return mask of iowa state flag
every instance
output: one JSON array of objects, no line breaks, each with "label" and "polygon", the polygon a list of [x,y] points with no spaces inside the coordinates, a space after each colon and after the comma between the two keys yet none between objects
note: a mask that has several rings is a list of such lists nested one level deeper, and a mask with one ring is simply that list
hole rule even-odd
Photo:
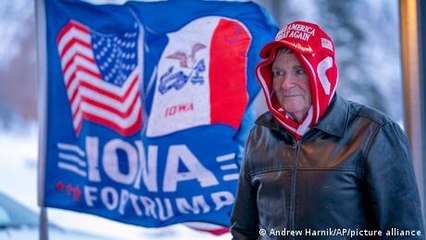
[{"label": "iowa state flag", "polygon": [[[259,89],[254,73],[260,48],[273,37],[277,29],[263,9],[253,2],[241,2],[186,0],[153,2],[127,2],[121,5],[96,5],[74,0],[45,0],[47,52],[47,96],[40,96],[47,104],[44,141],[45,151],[41,199],[44,206],[93,214],[122,222],[149,227],[159,227],[177,223],[200,222],[229,227],[229,216],[235,196],[242,148],[248,131],[254,123],[253,100]],[[212,225],[201,225],[204,230]]]}]

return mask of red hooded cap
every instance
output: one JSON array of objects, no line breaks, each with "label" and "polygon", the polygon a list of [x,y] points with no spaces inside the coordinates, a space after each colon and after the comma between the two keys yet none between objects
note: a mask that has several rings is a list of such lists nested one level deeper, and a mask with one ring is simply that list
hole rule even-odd
[{"label": "red hooded cap", "polygon": [[[335,48],[332,39],[317,25],[312,23],[301,21],[296,21],[287,25],[280,30],[273,41],[265,45],[261,50],[260,55],[263,59],[256,67],[256,76],[260,83],[266,99],[266,103],[269,110],[282,126],[288,130],[296,139],[301,139],[306,132],[311,128],[316,125],[326,111],[335,93],[338,80],[338,70],[335,61]],[[308,73],[312,103],[307,115],[302,123],[298,123],[290,117],[284,112],[277,110],[281,108],[275,95],[272,95],[272,66],[277,50],[283,47],[290,48],[298,59],[303,65]]]}]

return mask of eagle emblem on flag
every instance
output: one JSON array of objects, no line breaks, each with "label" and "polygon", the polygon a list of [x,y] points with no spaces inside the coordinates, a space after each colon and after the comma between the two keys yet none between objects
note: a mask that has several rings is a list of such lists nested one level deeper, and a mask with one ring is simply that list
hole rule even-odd
[{"label": "eagle emblem on flag", "polygon": [[88,27],[76,21],[72,20],[62,28],[57,37],[57,45],[66,89],[71,108],[73,125],[76,136],[78,136],[85,120],[107,127],[124,136],[133,135],[141,129],[142,121],[142,103],[140,93],[142,66],[138,53],[140,34],[140,27],[135,23],[133,28],[119,34],[104,34],[93,31]]}]

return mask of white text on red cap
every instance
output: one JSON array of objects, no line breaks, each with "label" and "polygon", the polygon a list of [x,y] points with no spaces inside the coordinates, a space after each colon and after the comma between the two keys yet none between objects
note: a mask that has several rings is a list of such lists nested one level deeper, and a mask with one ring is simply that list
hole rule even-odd
[{"label": "white text on red cap", "polygon": [[315,33],[315,29],[309,26],[308,26],[301,24],[290,24],[285,27],[286,28],[281,29],[277,35],[276,36],[275,40],[280,40],[288,37],[300,39],[305,41],[309,41],[309,38],[313,35],[314,37]]}]

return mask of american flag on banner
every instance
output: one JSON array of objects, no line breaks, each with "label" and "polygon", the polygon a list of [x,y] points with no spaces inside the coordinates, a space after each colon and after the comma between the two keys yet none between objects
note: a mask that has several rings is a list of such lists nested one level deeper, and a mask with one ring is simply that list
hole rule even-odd
[{"label": "american flag on banner", "polygon": [[92,31],[84,25],[72,20],[62,30],[58,35],[57,42],[65,84],[72,111],[73,124],[76,135],[79,135],[84,119],[106,126],[125,136],[131,135],[140,129],[142,122],[141,108],[140,83],[141,64],[138,60],[138,53],[139,27],[135,23],[134,28],[120,35],[108,36]]}]

